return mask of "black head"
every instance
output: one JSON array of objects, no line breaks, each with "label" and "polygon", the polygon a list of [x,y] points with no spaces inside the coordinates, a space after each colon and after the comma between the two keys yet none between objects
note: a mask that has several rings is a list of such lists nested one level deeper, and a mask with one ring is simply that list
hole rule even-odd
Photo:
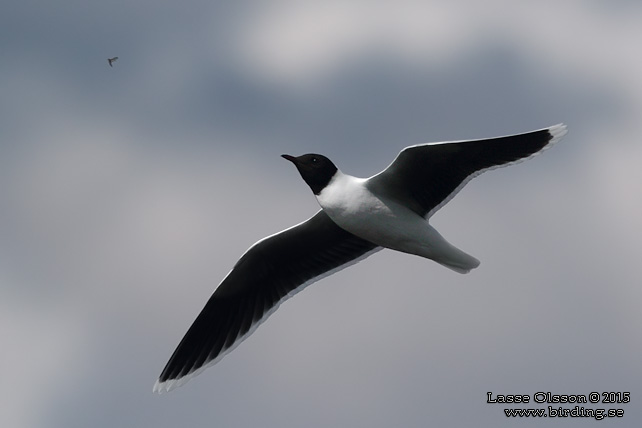
[{"label": "black head", "polygon": [[282,157],[294,163],[303,179],[310,187],[315,195],[318,195],[329,182],[337,171],[337,167],[325,156],[317,154],[307,154],[297,157],[286,155],[282,155]]}]

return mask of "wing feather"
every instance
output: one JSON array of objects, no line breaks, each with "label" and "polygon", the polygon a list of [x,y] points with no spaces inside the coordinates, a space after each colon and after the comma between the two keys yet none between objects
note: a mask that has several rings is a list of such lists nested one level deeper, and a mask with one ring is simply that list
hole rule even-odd
[{"label": "wing feather", "polygon": [[405,148],[385,170],[369,179],[367,184],[371,189],[407,205],[420,215],[428,218],[446,203],[473,178],[487,170],[505,166],[521,161],[533,156],[558,141],[566,132],[566,128],[562,123],[548,128],[521,134],[485,139],[422,144]]},{"label": "wing feather", "polygon": [[207,367],[216,363],[242,341],[284,301],[310,284],[336,271],[361,260],[379,249],[376,245],[355,236],[337,226],[322,210],[303,223],[259,241],[245,253],[215,291],[174,352],[155,385],[153,391],[164,392],[184,383]]}]

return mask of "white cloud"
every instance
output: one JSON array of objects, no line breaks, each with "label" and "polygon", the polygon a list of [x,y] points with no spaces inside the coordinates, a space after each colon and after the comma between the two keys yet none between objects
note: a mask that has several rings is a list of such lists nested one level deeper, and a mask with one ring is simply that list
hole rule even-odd
[{"label": "white cloud", "polygon": [[560,2],[548,1],[526,3],[497,0],[489,2],[446,1],[432,2],[408,0],[397,2],[354,1],[300,2],[286,0],[259,6],[250,14],[247,25],[240,27],[236,36],[237,52],[246,70],[258,79],[281,85],[305,87],[333,76],[368,55],[384,55],[401,67],[426,68],[445,67],[456,58],[497,42],[512,49],[514,53],[530,63],[539,73],[556,75],[590,82],[596,79],[610,79],[623,91],[635,82],[642,66],[642,59],[633,53],[635,42],[640,36],[637,14],[615,13],[605,15],[603,8],[589,2],[577,1]]},{"label": "white cloud", "polygon": [[282,1],[261,8],[250,17],[250,22],[239,36],[239,50],[248,67],[257,76],[284,81],[313,81],[334,72],[361,55],[382,51],[389,55],[398,55],[400,60],[423,63],[438,58],[442,61],[453,51],[472,41],[470,37],[478,26],[471,22],[472,28],[457,24],[457,10],[451,7],[425,2],[407,2],[386,3],[358,1],[354,2],[331,1],[306,3]]}]

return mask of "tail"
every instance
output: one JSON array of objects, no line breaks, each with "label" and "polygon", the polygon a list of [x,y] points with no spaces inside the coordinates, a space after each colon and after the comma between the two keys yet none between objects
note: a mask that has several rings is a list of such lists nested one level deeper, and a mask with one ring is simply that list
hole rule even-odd
[{"label": "tail", "polygon": [[472,269],[476,268],[480,265],[480,261],[474,257],[460,250],[453,246],[447,254],[441,254],[440,257],[431,258],[436,262],[456,272],[463,274],[469,273]]},{"label": "tail", "polygon": [[456,272],[464,274],[469,272],[480,265],[480,261],[474,257],[457,248],[451,244],[440,234],[432,226],[428,225],[429,237],[427,241],[430,245],[424,246],[423,252],[417,254],[430,259]]}]

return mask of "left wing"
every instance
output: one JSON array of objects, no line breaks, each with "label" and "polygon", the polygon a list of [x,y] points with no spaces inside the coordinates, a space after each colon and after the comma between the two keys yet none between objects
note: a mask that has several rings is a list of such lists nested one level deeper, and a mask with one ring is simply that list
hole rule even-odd
[{"label": "left wing", "polygon": [[551,127],[522,134],[487,139],[423,144],[408,147],[402,150],[396,158],[385,170],[369,179],[367,184],[371,189],[408,206],[419,215],[428,218],[446,203],[473,178],[485,171],[518,162],[533,156],[561,139],[566,133],[566,125],[559,124]]}]

